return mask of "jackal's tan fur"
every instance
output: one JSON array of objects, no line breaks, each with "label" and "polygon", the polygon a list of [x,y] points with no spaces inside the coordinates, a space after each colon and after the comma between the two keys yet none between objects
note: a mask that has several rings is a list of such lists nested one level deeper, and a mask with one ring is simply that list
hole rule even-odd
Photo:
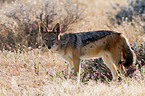
[{"label": "jackal's tan fur", "polygon": [[[40,26],[40,32],[42,36],[42,38],[46,47],[59,54],[66,60],[70,63],[70,66],[74,65],[74,71],[75,75],[77,75],[79,71],[80,60],[86,58],[102,57],[105,63],[109,67],[112,72],[115,79],[117,79],[119,75],[118,76],[117,68],[120,72],[125,73],[126,73],[124,68],[125,67],[129,67],[134,65],[136,60],[135,61],[135,57],[134,53],[130,47],[130,46],[127,39],[120,33],[115,32],[106,30],[94,31],[89,32],[71,33],[65,33],[61,34],[60,26],[59,23],[56,24],[52,30],[48,30],[48,28],[44,25],[46,24],[41,23]],[[124,61],[124,64],[122,64],[123,60]]]}]

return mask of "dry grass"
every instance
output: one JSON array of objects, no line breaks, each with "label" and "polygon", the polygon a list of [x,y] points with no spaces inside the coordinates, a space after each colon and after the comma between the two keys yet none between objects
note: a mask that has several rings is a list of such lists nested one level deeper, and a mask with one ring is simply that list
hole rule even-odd
[{"label": "dry grass", "polygon": [[[22,51],[17,50],[16,52],[4,51],[6,50],[0,51],[0,92],[1,96],[11,96],[9,95],[16,96],[39,96],[94,96],[143,96],[145,93],[145,81],[143,77],[145,76],[145,72],[140,75],[140,73],[137,69],[137,76],[132,78],[123,78],[123,81],[119,82],[115,82],[111,81],[108,85],[108,83],[104,83],[92,81],[89,81],[88,84],[78,83],[76,80],[68,79],[67,80],[57,74],[58,72],[63,70],[67,70],[67,64],[58,55],[48,51],[42,51],[41,48],[37,49],[27,48]],[[68,30],[73,32],[80,31],[96,30],[105,29],[118,31],[124,33],[132,44],[133,41],[144,42],[142,38],[142,34],[141,32],[143,29],[136,24],[136,26],[131,26],[129,22],[125,22],[120,26],[116,25],[115,27],[111,25],[106,14],[107,9],[108,11],[112,11],[110,4],[111,3],[113,4],[117,2],[117,3],[122,4],[126,4],[126,0],[122,0],[118,1],[114,0],[80,0],[75,2],[81,3],[80,4],[80,6],[85,10],[84,14],[84,18],[81,22],[77,22],[70,26]],[[5,18],[2,16],[0,16],[0,18]],[[47,75],[46,69],[49,73]],[[8,25],[13,25],[9,23],[8,23]],[[45,70],[43,66],[45,66]]]},{"label": "dry grass", "polygon": [[[90,81],[87,84],[79,83],[75,80],[69,79],[67,80],[56,75],[56,73],[66,68],[64,61],[59,57],[49,52],[43,53],[40,49],[36,49],[26,52],[12,52],[6,51],[0,52],[0,65],[1,63],[0,70],[0,94],[3,96],[7,96],[11,95],[16,96],[28,96],[26,95],[35,96],[39,95],[42,96],[77,96],[87,95],[92,96],[96,95],[99,96],[117,96],[115,95],[124,96],[134,96],[138,95],[139,96],[143,96],[144,93],[145,95],[145,82],[143,78],[139,75],[134,78],[126,78],[121,82],[115,82],[105,83]],[[47,70],[49,74],[46,74],[46,72],[43,67],[38,63],[40,62],[44,65]],[[37,70],[38,74],[36,73],[35,69]],[[50,74],[54,76],[50,76],[50,75]]]}]

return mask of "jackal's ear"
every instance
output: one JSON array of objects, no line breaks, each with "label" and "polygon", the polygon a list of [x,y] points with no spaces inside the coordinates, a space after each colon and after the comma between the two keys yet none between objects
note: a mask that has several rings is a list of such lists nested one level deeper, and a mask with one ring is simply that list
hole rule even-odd
[{"label": "jackal's ear", "polygon": [[47,28],[44,23],[40,23],[39,30],[39,31],[41,34],[42,35],[45,33],[47,33]]},{"label": "jackal's ear", "polygon": [[53,27],[52,31],[53,29],[53,33],[54,31],[58,36],[60,33],[60,24],[58,23]]}]

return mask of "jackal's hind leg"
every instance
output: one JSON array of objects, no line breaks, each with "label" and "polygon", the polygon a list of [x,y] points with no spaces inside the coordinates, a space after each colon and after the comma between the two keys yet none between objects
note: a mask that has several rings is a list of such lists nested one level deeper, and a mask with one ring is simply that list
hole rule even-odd
[{"label": "jackal's hind leg", "polygon": [[[116,47],[116,48],[113,49],[112,47],[112,50],[109,52],[111,52],[111,56],[110,56],[112,60],[112,61],[120,72],[121,72],[122,75],[123,73],[126,77],[126,73],[127,74],[125,69],[123,65],[121,63],[121,50],[120,49]],[[114,52],[114,50],[115,50],[115,51]]]},{"label": "jackal's hind leg", "polygon": [[113,74],[113,77],[114,81],[118,80],[119,76],[117,70],[109,56],[106,54],[103,56],[103,59],[105,63],[109,68]]}]

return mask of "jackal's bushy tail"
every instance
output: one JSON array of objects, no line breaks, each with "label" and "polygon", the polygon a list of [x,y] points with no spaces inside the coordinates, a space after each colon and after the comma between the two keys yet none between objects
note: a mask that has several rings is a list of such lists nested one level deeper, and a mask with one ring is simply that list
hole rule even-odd
[{"label": "jackal's bushy tail", "polygon": [[123,58],[125,59],[125,63],[123,65],[126,67],[134,66],[136,62],[136,58],[135,54],[131,48],[126,38],[124,37],[122,38],[123,42],[123,50],[122,48],[123,54]]}]

